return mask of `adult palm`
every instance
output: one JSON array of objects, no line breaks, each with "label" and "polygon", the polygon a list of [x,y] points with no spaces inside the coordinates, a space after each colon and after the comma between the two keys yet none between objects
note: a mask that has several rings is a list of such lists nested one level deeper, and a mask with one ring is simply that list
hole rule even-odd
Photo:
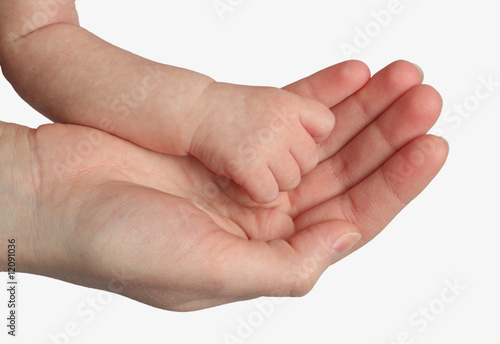
[{"label": "adult palm", "polygon": [[407,203],[423,190],[443,165],[447,152],[445,141],[432,136],[422,136],[432,125],[440,113],[441,99],[431,87],[420,85],[421,77],[414,65],[401,61],[390,65],[370,79],[368,69],[362,63],[351,61],[334,66],[287,87],[289,91],[318,100],[331,107],[337,118],[336,127],[331,137],[320,146],[322,162],[291,192],[281,194],[278,200],[268,205],[254,204],[236,184],[213,174],[193,157],[173,157],[149,151],[95,129],[72,125],[50,124],[29,133],[31,152],[37,163],[26,178],[35,192],[28,203],[31,208],[29,231],[22,235],[32,252],[25,257],[24,270],[87,286],[110,290],[157,307],[173,310],[193,310],[264,295],[281,296],[306,294],[327,267],[367,242],[382,230]]}]

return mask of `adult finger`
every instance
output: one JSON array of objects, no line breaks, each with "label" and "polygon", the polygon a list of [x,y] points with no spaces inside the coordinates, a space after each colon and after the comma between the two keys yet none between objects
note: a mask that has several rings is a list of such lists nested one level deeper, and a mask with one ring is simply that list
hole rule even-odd
[{"label": "adult finger", "polygon": [[312,99],[318,101],[329,108],[333,107],[360,89],[370,79],[370,72],[367,66],[363,62],[353,60],[340,63],[322,70],[314,74],[282,88],[285,90],[291,92],[300,96]]},{"label": "adult finger", "polygon": [[422,76],[420,70],[413,64],[406,61],[396,61],[385,68],[373,76],[367,84],[359,91],[341,103],[333,107],[332,110],[336,117],[336,125],[332,134],[328,139],[319,145],[320,149],[320,162],[332,156],[337,152],[386,110],[394,102],[409,90],[422,82]]},{"label": "adult finger", "polygon": [[303,178],[300,184],[290,195],[295,211],[299,214],[331,198],[343,193],[364,179],[407,144],[416,138],[426,133],[436,121],[441,111],[442,100],[438,92],[429,86],[419,85],[409,91],[398,100],[369,126],[366,128],[331,158],[318,165],[314,170]]},{"label": "adult finger", "polygon": [[396,154],[381,167],[360,183],[343,194],[310,210],[299,217],[296,221],[297,230],[305,229],[315,223],[320,223],[332,219],[343,219],[355,225],[360,231],[363,237],[363,242],[367,242],[377,235],[398,213],[426,187],[437,174],[444,164],[448,153],[448,145],[443,139],[435,136],[425,135],[414,140]]}]

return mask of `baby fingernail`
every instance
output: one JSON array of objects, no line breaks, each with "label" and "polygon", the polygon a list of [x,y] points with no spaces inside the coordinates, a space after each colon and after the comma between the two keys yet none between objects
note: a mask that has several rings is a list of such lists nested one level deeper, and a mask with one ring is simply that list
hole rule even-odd
[{"label": "baby fingernail", "polygon": [[332,250],[335,255],[342,255],[346,253],[354,247],[354,245],[358,243],[361,238],[361,234],[357,233],[350,233],[342,235],[340,238],[336,240],[332,246]]}]

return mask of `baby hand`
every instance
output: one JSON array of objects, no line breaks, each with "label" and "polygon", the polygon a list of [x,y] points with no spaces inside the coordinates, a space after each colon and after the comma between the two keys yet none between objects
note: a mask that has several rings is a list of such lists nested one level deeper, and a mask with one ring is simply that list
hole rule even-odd
[{"label": "baby hand", "polygon": [[332,132],[335,122],[334,116],[330,110],[320,103],[276,88],[244,86],[220,83],[213,83],[205,91],[193,110],[203,114],[191,143],[190,152],[214,172],[228,177],[245,189],[253,201],[260,203],[270,203],[278,197],[278,192],[292,190],[299,184],[301,177],[309,172],[318,164],[319,158],[317,144],[325,140]]}]

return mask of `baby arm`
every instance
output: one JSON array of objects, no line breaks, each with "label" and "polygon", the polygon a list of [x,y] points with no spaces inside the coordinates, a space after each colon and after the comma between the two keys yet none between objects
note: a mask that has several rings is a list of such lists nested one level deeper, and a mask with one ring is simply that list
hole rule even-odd
[{"label": "baby arm", "polygon": [[[189,144],[198,116],[189,110],[193,103],[213,80],[198,73],[153,62],[111,45],[79,26],[73,0],[0,0],[0,59],[3,73],[23,99],[47,117],[56,122],[73,123],[102,129],[150,149],[170,154],[185,155],[189,153]],[[47,2],[54,7],[50,11],[45,7]],[[45,24],[37,28],[33,23]],[[43,22],[36,18],[47,18]]]},{"label": "baby arm", "polygon": [[[152,150],[175,155],[194,155],[215,172],[228,176],[248,191],[252,199],[258,202],[269,202],[277,197],[278,190],[289,190],[298,184],[301,175],[311,170],[317,163],[316,143],[326,138],[333,127],[333,114],[320,104],[274,88],[258,88],[217,83],[207,76],[191,71],[150,61],[109,44],[78,25],[78,17],[72,0],[54,0],[49,11],[44,0],[1,0],[0,5],[0,61],[4,74],[23,98],[44,115],[57,122],[80,124],[104,130]],[[28,19],[44,14],[46,20],[38,27]]]}]

